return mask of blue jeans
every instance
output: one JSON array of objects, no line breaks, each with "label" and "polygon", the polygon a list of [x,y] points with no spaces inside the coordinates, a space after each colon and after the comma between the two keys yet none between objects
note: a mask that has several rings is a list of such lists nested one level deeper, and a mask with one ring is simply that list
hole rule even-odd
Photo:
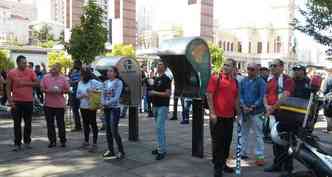
[{"label": "blue jeans", "polygon": [[159,153],[166,153],[166,141],[165,128],[165,124],[168,114],[168,107],[166,106],[162,106],[158,107],[154,107],[153,112],[154,110],[155,121],[156,127],[156,131],[158,143],[158,148],[157,148]]},{"label": "blue jeans", "polygon": [[124,153],[122,141],[121,137],[119,133],[118,126],[120,119],[120,108],[105,108],[104,110],[105,114],[106,128],[107,141],[109,150],[114,153],[113,138],[116,142],[118,147],[119,152]]},{"label": "blue jeans", "polygon": [[261,117],[263,116],[263,113],[259,113],[261,114],[251,115],[247,115],[247,116],[244,120],[243,116],[241,116],[241,120],[242,130],[241,134],[242,134],[241,142],[242,146],[242,150],[241,155],[246,155],[246,157],[249,153],[248,146],[249,143],[248,138],[250,133],[250,129],[253,128],[255,132],[256,136],[256,157],[262,159],[264,158],[264,145],[263,136],[264,138],[263,129],[263,121]]},{"label": "blue jeans", "polygon": [[182,117],[183,121],[189,121],[190,109],[192,104],[192,100],[190,99],[184,99],[184,101],[181,101],[183,105],[182,108],[183,106]]}]

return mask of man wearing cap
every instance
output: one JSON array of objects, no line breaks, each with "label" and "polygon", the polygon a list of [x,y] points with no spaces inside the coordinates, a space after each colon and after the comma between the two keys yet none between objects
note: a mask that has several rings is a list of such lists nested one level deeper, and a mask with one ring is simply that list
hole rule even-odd
[{"label": "man wearing cap", "polygon": [[266,83],[262,78],[258,76],[259,69],[258,65],[254,63],[250,63],[247,67],[248,76],[242,79],[240,83],[240,102],[242,117],[241,115],[242,129],[242,140],[241,138],[242,150],[241,155],[242,159],[247,159],[249,154],[248,142],[248,138],[250,133],[250,129],[253,128],[256,134],[256,165],[260,166],[264,165],[264,152],[263,129],[263,114],[265,110],[263,100],[265,93]]},{"label": "man wearing cap", "polygon": [[[277,113],[277,109],[279,105],[279,99],[284,98],[291,96],[293,92],[294,88],[294,82],[287,74],[283,74],[284,70],[284,62],[279,59],[274,59],[270,65],[270,68],[272,76],[268,79],[265,97],[264,99],[264,103],[268,116],[270,116],[270,125],[273,126],[276,119],[278,121]],[[283,169],[287,169],[292,168],[290,163],[287,161],[280,162],[280,157],[285,153],[287,153],[287,149],[281,146],[274,143],[273,145],[274,161],[272,165],[264,170],[267,172],[277,172]]]},{"label": "man wearing cap", "polygon": [[306,74],[306,67],[302,65],[298,64],[296,64],[292,69],[294,73],[293,72],[293,76],[294,84],[295,84],[293,96],[305,99],[309,99],[310,97],[310,89],[309,87],[310,83],[310,79]]}]

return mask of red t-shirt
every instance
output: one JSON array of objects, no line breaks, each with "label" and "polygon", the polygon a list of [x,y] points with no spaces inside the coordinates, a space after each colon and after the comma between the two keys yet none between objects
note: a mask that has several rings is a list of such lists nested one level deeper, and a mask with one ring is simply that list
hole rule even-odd
[{"label": "red t-shirt", "polygon": [[25,70],[13,69],[9,71],[8,75],[8,79],[10,79],[12,83],[12,93],[13,99],[14,101],[25,102],[32,102],[33,100],[33,87],[29,86],[20,86],[20,82],[28,81],[31,82],[36,80],[36,75],[34,71],[30,69],[26,68]]},{"label": "red t-shirt", "polygon": [[224,74],[221,74],[221,78],[219,82],[219,88],[217,88],[218,80],[219,75],[212,75],[208,83],[207,92],[213,94],[213,100],[216,116],[220,118],[220,117],[225,118],[233,118],[235,115],[235,109],[236,99],[238,95],[238,90],[236,82],[236,80],[231,77]]},{"label": "red t-shirt", "polygon": [[[267,104],[270,105],[275,105],[278,101],[278,93],[277,89],[278,83],[278,79],[275,77],[274,77],[270,79],[267,84],[266,94]],[[294,88],[294,82],[289,76],[285,75],[283,75],[284,79],[283,80],[283,91],[287,91],[290,93],[292,93]]]}]

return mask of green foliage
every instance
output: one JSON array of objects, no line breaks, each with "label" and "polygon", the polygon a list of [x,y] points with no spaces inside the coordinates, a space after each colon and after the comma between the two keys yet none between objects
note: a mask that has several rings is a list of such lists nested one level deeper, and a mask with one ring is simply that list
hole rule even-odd
[{"label": "green foliage", "polygon": [[4,71],[11,69],[15,67],[15,63],[11,60],[10,59],[8,56],[8,51],[4,50],[0,50],[0,70],[6,70]]},{"label": "green foliage", "polygon": [[134,48],[131,44],[127,45],[129,44],[115,44],[112,49],[112,52],[110,53],[106,53],[106,56],[124,56],[132,58],[135,58],[135,50]]},{"label": "green foliage", "polygon": [[103,18],[104,13],[103,9],[96,5],[95,0],[89,0],[88,5],[84,7],[83,15],[81,17],[80,25],[76,26],[72,30],[71,38],[68,44],[65,46],[69,54],[71,54],[74,60],[81,60],[82,63],[89,64],[94,61],[96,56],[103,54],[105,50],[105,44],[107,40],[107,30],[102,23],[104,23]]},{"label": "green foliage", "polygon": [[212,71],[213,73],[217,73],[220,72],[224,61],[224,51],[215,44],[214,43],[210,43],[208,44],[211,57],[212,67]]},{"label": "green foliage", "polygon": [[53,29],[51,27],[46,24],[45,24],[40,28],[42,29],[37,30],[33,30],[33,37],[38,40],[38,41],[42,43],[46,42],[50,40],[54,40],[54,36],[49,32]]},{"label": "green foliage", "polygon": [[295,29],[296,29],[307,34],[311,36],[320,43],[329,47],[332,48],[332,1],[330,0],[308,0],[305,10],[301,9],[300,8],[300,12],[304,18],[304,21],[302,21],[296,20],[296,22]]},{"label": "green foliage", "polygon": [[52,51],[48,53],[48,62],[49,66],[51,66],[56,63],[59,63],[61,65],[63,73],[69,70],[72,66],[73,63],[71,57],[68,55],[63,51],[58,52],[56,51]]},{"label": "green foliage", "polygon": [[55,43],[53,40],[49,40],[49,41],[41,43],[40,47],[41,46],[43,48],[54,48],[52,47],[56,44]]}]

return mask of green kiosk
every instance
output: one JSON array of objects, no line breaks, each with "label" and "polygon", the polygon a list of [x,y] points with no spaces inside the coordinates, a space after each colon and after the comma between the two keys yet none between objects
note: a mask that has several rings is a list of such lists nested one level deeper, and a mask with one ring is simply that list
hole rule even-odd
[{"label": "green kiosk", "polygon": [[172,72],[175,80],[175,96],[193,98],[193,111],[192,134],[192,155],[196,157],[203,157],[204,151],[203,152],[204,118],[204,110],[202,102],[205,95],[208,81],[210,77],[211,69],[210,52],[207,44],[204,39],[197,37],[187,37],[183,38],[178,38],[162,41],[159,48],[154,55],[159,56],[168,66]]}]

